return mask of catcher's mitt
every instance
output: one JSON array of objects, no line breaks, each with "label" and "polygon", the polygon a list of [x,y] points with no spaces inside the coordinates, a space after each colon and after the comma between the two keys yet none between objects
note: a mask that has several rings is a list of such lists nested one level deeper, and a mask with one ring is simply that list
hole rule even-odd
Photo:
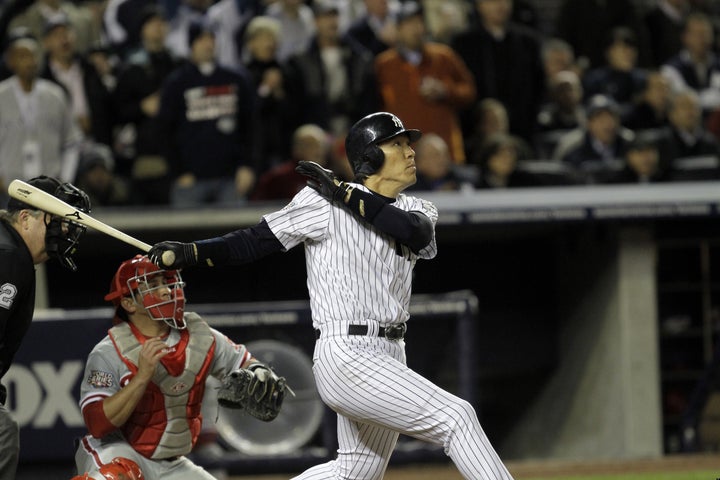
[{"label": "catcher's mitt", "polygon": [[274,420],[278,415],[285,396],[288,391],[293,394],[287,385],[284,377],[279,377],[267,366],[258,362],[245,369],[238,369],[225,376],[218,392],[218,402],[222,407],[244,410],[254,417],[267,422]]}]

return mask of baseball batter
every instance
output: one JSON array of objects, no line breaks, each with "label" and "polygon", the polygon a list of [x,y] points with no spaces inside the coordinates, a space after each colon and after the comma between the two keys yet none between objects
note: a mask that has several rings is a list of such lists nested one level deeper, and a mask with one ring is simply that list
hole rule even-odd
[{"label": "baseball batter", "polygon": [[412,271],[417,259],[430,259],[437,255],[434,228],[438,214],[433,204],[401,193],[416,180],[412,143],[422,135],[418,130],[406,129],[398,117],[382,111],[361,119],[349,130],[345,147],[356,177],[352,183],[340,182],[333,173],[311,162],[302,162],[297,170],[309,177],[308,185],[282,210],[266,215],[258,225],[216,238],[187,243],[161,242],[150,249],[149,258],[170,268],[199,264],[212,265],[249,262],[271,252],[286,251],[302,243],[305,249],[312,317],[317,339],[313,357],[317,388],[324,402],[338,414],[338,458],[305,471],[296,479],[382,479],[400,433],[444,447],[445,451],[466,479],[507,480],[512,478],[483,431],[474,410],[468,402],[450,394],[406,366],[404,336],[411,293]]},{"label": "baseball batter", "polygon": [[76,453],[76,464],[79,475],[72,480],[98,479],[162,480],[215,479],[211,475],[185,457],[193,449],[201,428],[201,404],[208,374],[220,379],[237,369],[246,367],[253,374],[268,367],[255,360],[243,345],[235,344],[220,332],[208,326],[197,314],[184,312],[184,285],[177,271],[161,270],[145,256],[139,255],[121,264],[112,280],[110,292],[104,297],[116,306],[115,324],[89,354],[81,389],[80,406],[89,434],[81,440]]}]

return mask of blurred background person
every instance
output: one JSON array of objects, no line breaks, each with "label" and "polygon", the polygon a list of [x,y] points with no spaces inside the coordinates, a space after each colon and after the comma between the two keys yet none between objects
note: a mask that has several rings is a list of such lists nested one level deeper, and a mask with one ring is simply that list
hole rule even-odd
[{"label": "blurred background person", "polygon": [[603,176],[616,170],[629,142],[634,138],[634,133],[620,124],[620,111],[616,102],[610,97],[602,95],[595,95],[589,101],[586,108],[587,121],[585,125],[565,134],[559,141],[554,153],[554,158],[568,165],[587,176],[587,180],[590,184]]},{"label": "blurred background person", "polygon": [[166,46],[173,56],[180,59],[189,59],[191,52],[189,46],[189,30],[194,25],[206,23],[208,21],[207,16],[208,9],[215,3],[214,0],[180,0],[176,10],[172,13],[168,12],[168,19],[169,25],[166,40]]},{"label": "blurred background person", "polygon": [[429,34],[433,41],[450,45],[454,37],[470,28],[470,18],[472,11],[471,5],[466,0],[424,0],[421,2],[426,12],[425,17]]},{"label": "blurred background person", "polygon": [[[508,113],[510,131],[527,142],[531,141],[536,118],[540,103],[545,93],[544,71],[540,54],[540,40],[538,34],[524,26],[511,22],[513,4],[512,0],[475,0],[476,10],[480,21],[478,26],[456,36],[450,45],[461,57],[475,78],[477,99],[494,98],[503,103]],[[463,116],[463,128],[465,135],[469,135],[473,125],[472,109],[468,109]]]},{"label": "blurred background person", "polygon": [[403,4],[397,15],[397,39],[396,46],[376,56],[375,69],[383,104],[382,109],[393,113],[402,118],[412,118],[414,126],[424,132],[439,134],[448,145],[453,163],[465,164],[465,149],[459,111],[472,105],[475,99],[475,85],[473,76],[459,56],[449,47],[443,44],[426,41],[427,30],[425,25],[424,12],[419,2],[408,1]]},{"label": "blurred background person", "polygon": [[216,41],[216,56],[219,64],[232,70],[237,69],[242,63],[242,54],[245,31],[252,19],[261,14],[265,8],[262,0],[219,0],[207,9],[207,20],[210,27],[215,33]]},{"label": "blurred background person", "polygon": [[290,141],[288,132],[292,130],[291,121],[288,117],[289,99],[287,94],[285,73],[277,55],[281,34],[279,22],[270,16],[257,16],[250,21],[245,32],[243,63],[247,71],[256,95],[253,124],[254,134],[252,161],[258,175],[285,160],[290,152]]},{"label": "blurred background person", "polygon": [[647,74],[641,91],[622,120],[623,125],[632,130],[637,131],[665,128],[668,124],[668,114],[671,92],[669,81],[657,70],[650,70]]},{"label": "blurred background person", "polygon": [[709,157],[720,159],[720,146],[716,137],[704,127],[700,99],[697,93],[691,89],[672,95],[668,114],[669,124],[659,137],[658,146],[661,153],[661,163],[663,168],[670,168],[675,161],[679,159],[697,157]]},{"label": "blurred background person", "polygon": [[693,12],[686,19],[681,38],[682,50],[661,66],[661,72],[668,78],[673,92],[677,93],[689,89],[694,90],[698,95],[701,107],[704,115],[709,113],[720,105],[720,60],[714,51],[715,34],[711,18],[703,13]]},{"label": "blurred background person", "polygon": [[116,173],[132,182],[138,204],[168,204],[171,181],[168,163],[163,151],[163,143],[159,133],[157,118],[160,106],[161,88],[164,81],[179,65],[165,45],[168,29],[168,25],[163,13],[157,6],[149,5],[144,8],[139,19],[139,24],[141,42],[139,46],[130,51],[118,76],[117,86],[113,94],[114,105],[119,127],[114,138],[113,148],[117,156]]},{"label": "blurred background person", "polygon": [[[466,142],[467,159],[477,159],[480,151],[487,140],[494,135],[499,133],[506,134],[510,134],[508,115],[507,110],[502,102],[493,98],[485,98],[476,103],[474,110],[474,121],[472,133]],[[529,144],[518,137],[513,135],[518,149],[518,153],[521,159],[525,160],[535,156],[533,151]]]},{"label": "blurred background person", "polygon": [[93,207],[114,206],[125,206],[138,203],[136,198],[132,195],[130,186],[128,182],[114,173],[114,160],[111,149],[105,145],[93,142],[85,142],[79,152],[79,159],[76,186],[84,191],[90,199]]},{"label": "blurred background person", "polygon": [[344,137],[350,125],[366,115],[377,110],[380,102],[373,62],[374,58],[368,50],[350,39],[341,37],[339,29],[339,10],[337,4],[330,0],[315,0],[313,4],[316,32],[308,48],[303,52],[293,55],[285,64],[287,94],[290,101],[291,109],[287,114],[294,127],[307,123],[313,123],[328,131],[335,137]]},{"label": "blurred background person", "polygon": [[0,83],[0,186],[4,193],[12,179],[29,179],[45,173],[66,182],[74,181],[77,169],[78,149],[84,136],[73,118],[72,111],[65,92],[57,84],[38,77],[41,59],[40,46],[35,40],[23,37],[15,40],[6,48],[5,57],[13,76]]},{"label": "blurred background person", "polygon": [[46,54],[46,61],[40,76],[60,85],[68,97],[75,120],[87,138],[111,146],[114,122],[114,112],[111,95],[94,66],[84,56],[79,54],[76,48],[76,36],[73,27],[65,18],[61,17],[46,24],[43,34],[43,43]]},{"label": "blurred background person", "polygon": [[375,56],[394,45],[396,38],[396,30],[394,10],[399,7],[398,2],[391,0],[363,0],[365,8],[365,13],[350,24],[346,32],[346,36],[360,44],[367,49]]},{"label": "blurred background person", "polygon": [[541,46],[541,56],[546,86],[548,86],[552,80],[560,71],[573,71],[581,78],[586,68],[576,62],[574,51],[571,45],[562,39],[554,37],[548,37],[543,40]]},{"label": "blurred background person", "polygon": [[612,97],[618,105],[620,109],[621,116],[625,115],[631,107],[633,102],[643,87],[645,82],[646,71],[638,66],[638,46],[636,36],[633,31],[625,27],[618,27],[609,32],[605,43],[604,56],[605,60],[603,64],[588,71],[582,77],[584,95],[586,99],[598,94],[603,94]]},{"label": "blurred background person", "polygon": [[478,165],[480,173],[476,185],[477,189],[489,189],[537,186],[541,185],[539,178],[532,174],[518,169],[518,148],[516,140],[513,136],[501,133],[490,136],[478,153],[477,158],[473,159],[475,164]]},{"label": "blurred background person", "polygon": [[660,163],[660,156],[656,138],[648,133],[643,135],[637,135],[635,139],[629,143],[623,158],[623,168],[618,172],[609,176],[604,183],[654,183],[668,180],[667,172],[662,169]]},{"label": "blurred background person", "polygon": [[478,171],[470,166],[460,167],[453,162],[448,145],[438,134],[428,133],[422,136],[414,146],[415,156],[416,175],[417,179],[416,183],[408,188],[409,191],[454,191],[472,189],[474,184],[477,180]]},{"label": "blurred background person", "polygon": [[643,20],[648,33],[652,63],[655,67],[662,65],[682,49],[681,37],[684,23],[687,16],[690,12],[690,2],[686,0],[655,0],[652,5],[643,16]]},{"label": "blurred background person", "polygon": [[282,35],[277,54],[278,60],[284,62],[294,55],[307,51],[316,32],[315,17],[312,8],[301,0],[276,0],[268,5],[264,14],[276,19],[280,23]]},{"label": "blurred background person", "polygon": [[255,173],[251,163],[251,128],[254,94],[247,76],[217,65],[215,58],[213,33],[205,24],[191,24],[188,33],[188,40],[191,53],[190,61],[173,71],[163,84],[157,118],[160,138],[165,142],[165,155],[174,179],[171,194],[171,205],[189,207],[212,203],[236,204],[245,200],[255,182]]},{"label": "blurred background person", "polygon": [[583,100],[583,89],[580,78],[573,70],[559,71],[550,81],[548,88],[548,100],[544,102],[538,114],[537,121],[537,132],[534,137],[533,144],[538,158],[550,158],[555,147],[564,134],[585,124],[586,118]]},{"label": "blurred background person", "polygon": [[27,27],[36,40],[42,39],[45,27],[47,23],[61,19],[65,19],[74,29],[76,37],[76,48],[79,53],[85,53],[92,47],[101,43],[101,27],[94,21],[92,12],[86,7],[75,2],[60,0],[35,0],[29,7],[14,17],[10,22],[7,30],[12,30],[18,27]]},{"label": "blurred background person", "polygon": [[271,200],[290,199],[307,185],[307,177],[296,172],[295,168],[299,161],[312,161],[328,169],[329,159],[330,141],[329,134],[317,125],[307,124],[297,128],[292,137],[292,152],[289,160],[270,169],[261,175],[251,196],[251,200]]},{"label": "blurred background person", "polygon": [[605,61],[604,49],[606,36],[614,27],[626,27],[633,31],[638,37],[639,63],[643,67],[649,64],[649,53],[648,43],[638,5],[632,0],[561,0],[555,20],[555,35],[569,43],[573,48],[578,62],[590,68],[597,68],[603,65]]}]

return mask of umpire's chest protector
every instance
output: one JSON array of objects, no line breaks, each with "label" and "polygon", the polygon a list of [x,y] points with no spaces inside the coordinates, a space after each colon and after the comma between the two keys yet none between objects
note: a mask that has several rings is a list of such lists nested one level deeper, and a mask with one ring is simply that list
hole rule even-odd
[{"label": "umpire's chest protector", "polygon": [[[215,351],[215,339],[209,327],[197,314],[187,313],[185,318],[187,329],[180,331],[180,340],[162,360],[144,394],[131,416],[121,429],[126,439],[134,449],[147,458],[162,459],[188,454],[192,450],[200,431],[202,420],[200,412],[206,381]],[[130,378],[137,374],[140,352],[145,338],[128,323],[122,323],[112,328],[108,333],[118,354],[131,372]]]}]

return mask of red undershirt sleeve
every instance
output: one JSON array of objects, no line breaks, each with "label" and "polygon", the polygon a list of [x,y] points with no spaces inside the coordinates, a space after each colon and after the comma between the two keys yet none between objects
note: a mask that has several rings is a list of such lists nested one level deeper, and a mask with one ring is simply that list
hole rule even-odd
[{"label": "red undershirt sleeve", "polygon": [[104,413],[103,405],[103,401],[95,401],[85,406],[82,413],[86,425],[90,434],[96,438],[101,438],[114,431],[118,428],[111,423]]}]

